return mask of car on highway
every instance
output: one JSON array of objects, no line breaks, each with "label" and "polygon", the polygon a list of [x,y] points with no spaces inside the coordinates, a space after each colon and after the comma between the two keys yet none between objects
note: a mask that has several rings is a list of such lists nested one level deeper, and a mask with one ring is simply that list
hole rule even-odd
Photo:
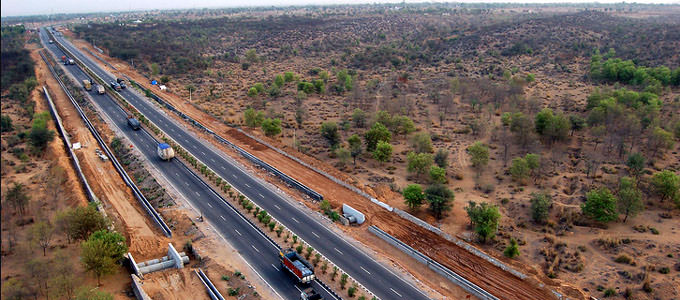
[{"label": "car on highway", "polygon": [[124,79],[120,78],[117,78],[116,81],[121,87],[123,89],[127,88],[126,87],[126,84]]},{"label": "car on highway", "polygon": [[98,85],[100,84],[96,85],[96,87],[97,93],[101,95],[101,94],[105,94],[105,87],[102,85]]},{"label": "car on highway", "polygon": [[138,130],[141,128],[141,124],[140,123],[137,119],[130,116],[127,119],[127,123],[129,127],[134,130]]},{"label": "car on highway", "polygon": [[301,292],[300,299],[301,300],[324,300],[324,298],[311,287],[309,287],[307,288]]},{"label": "car on highway", "polygon": [[116,90],[120,90],[122,89],[120,85],[121,84],[119,84],[116,82],[112,82],[114,81],[110,82],[110,84],[111,88],[112,88]]}]

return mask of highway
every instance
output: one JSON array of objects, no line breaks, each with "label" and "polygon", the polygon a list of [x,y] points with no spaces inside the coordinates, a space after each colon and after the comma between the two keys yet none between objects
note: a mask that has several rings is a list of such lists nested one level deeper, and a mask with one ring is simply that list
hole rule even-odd
[{"label": "highway", "polygon": [[[173,139],[193,155],[253,201],[269,212],[275,218],[326,257],[381,299],[429,299],[424,293],[354,246],[311,216],[311,211],[297,207],[277,193],[271,190],[259,179],[241,169],[221,152],[215,150],[182,126],[176,124],[174,119],[168,116],[147,99],[129,88],[120,92],[122,96],[162,130],[165,134]],[[214,210],[206,206],[221,203],[216,196],[207,195],[206,188],[197,183],[192,197],[187,197],[198,209],[212,214],[211,219],[216,226],[225,233],[225,238],[231,241],[235,238],[234,244],[245,243],[244,238],[235,234],[231,222],[218,222]],[[115,81],[115,77],[105,71],[96,63],[62,37],[56,37],[58,41],[94,72],[106,81]],[[125,122],[124,113],[109,100],[100,103],[119,127]],[[194,181],[181,173],[163,170],[167,177],[177,182],[180,186],[189,180]],[[271,251],[253,256],[258,258],[252,262],[259,265],[265,256],[275,258],[276,252]],[[246,252],[256,252],[246,244],[245,249],[239,248],[244,256],[254,257]],[[145,152],[150,160],[158,160],[148,146]],[[72,65],[69,69],[75,69]],[[96,99],[102,98],[96,95]]]},{"label": "highway", "polygon": [[[255,271],[284,299],[299,299],[300,291],[304,287],[296,284],[292,276],[280,269],[278,257],[278,248],[268,239],[239,214],[222,198],[217,194],[189,169],[176,158],[169,162],[161,160],[156,153],[157,141],[148,133],[144,130],[133,131],[127,124],[126,114],[114,101],[109,94],[99,95],[93,91],[88,93],[114,123],[108,125],[117,127],[139,151],[143,153],[145,159],[164,175],[173,186],[188,199],[195,208],[202,212],[204,219],[208,220],[220,233],[240,254]],[[41,32],[41,39],[46,47],[58,57],[65,55],[60,49],[53,44],[46,43],[48,39],[43,28]],[[64,68],[80,81],[89,77],[76,65],[71,65]],[[316,282],[312,282],[312,286],[323,295],[325,299],[337,299]]]}]

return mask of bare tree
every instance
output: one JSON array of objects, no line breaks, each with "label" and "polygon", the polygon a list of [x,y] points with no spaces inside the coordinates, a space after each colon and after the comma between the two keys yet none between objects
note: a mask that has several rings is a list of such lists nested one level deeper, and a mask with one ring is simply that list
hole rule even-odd
[{"label": "bare tree", "polygon": [[50,245],[52,237],[54,232],[54,228],[52,224],[44,221],[40,221],[36,223],[31,227],[31,242],[38,244],[43,250],[43,255],[46,256],[46,250]]},{"label": "bare tree", "polygon": [[591,177],[593,182],[596,176],[596,173],[598,168],[602,161],[597,153],[588,153],[585,157],[586,175],[587,177]]}]

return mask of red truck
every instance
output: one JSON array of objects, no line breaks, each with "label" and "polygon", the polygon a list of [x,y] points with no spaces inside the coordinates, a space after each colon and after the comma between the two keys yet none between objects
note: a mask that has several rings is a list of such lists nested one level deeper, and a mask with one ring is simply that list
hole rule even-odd
[{"label": "red truck", "polygon": [[303,258],[293,249],[289,247],[289,249],[279,251],[279,256],[281,267],[286,269],[290,272],[297,278],[299,282],[303,283],[307,283],[314,280],[315,276],[313,270],[313,266]]}]

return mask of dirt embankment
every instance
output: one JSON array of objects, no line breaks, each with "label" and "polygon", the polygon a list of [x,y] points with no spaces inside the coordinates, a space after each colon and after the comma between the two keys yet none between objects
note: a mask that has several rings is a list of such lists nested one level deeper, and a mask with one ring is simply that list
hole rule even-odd
[{"label": "dirt embankment", "polygon": [[[204,125],[252,153],[285,173],[290,174],[296,179],[309,187],[318,191],[336,208],[346,203],[366,213],[367,217],[367,225],[375,225],[438,261],[465,277],[469,280],[503,299],[550,299],[555,297],[548,289],[538,288],[538,283],[522,280],[427,230],[384,210],[375,204],[312,170],[241,134],[185,101],[170,93],[153,90],[158,94],[188,115],[197,120],[201,120]],[[121,72],[143,84],[147,79],[128,68],[125,64],[106,58]],[[417,270],[411,269],[412,274],[439,291],[448,294],[440,286],[441,281],[423,278],[417,275]],[[365,231],[366,226],[359,228],[343,228],[365,244],[370,245],[360,233]],[[221,145],[214,143],[228,153],[233,153]],[[314,209],[319,209],[312,203],[305,203]],[[88,45],[79,41],[79,47]],[[313,165],[324,165],[319,162]]]},{"label": "dirt embankment", "polygon": [[[100,159],[95,150],[101,148],[85,125],[67,96],[46,68],[41,58],[37,56],[40,72],[58,110],[66,130],[69,134],[72,143],[80,143],[82,148],[75,150],[89,184],[104,206],[108,214],[113,217],[115,225],[126,235],[132,255],[144,255],[144,248],[137,247],[137,242],[159,239],[163,236],[156,231],[133,196],[131,190],[124,183],[110,161]],[[155,249],[158,247],[150,247],[147,249]]]}]

